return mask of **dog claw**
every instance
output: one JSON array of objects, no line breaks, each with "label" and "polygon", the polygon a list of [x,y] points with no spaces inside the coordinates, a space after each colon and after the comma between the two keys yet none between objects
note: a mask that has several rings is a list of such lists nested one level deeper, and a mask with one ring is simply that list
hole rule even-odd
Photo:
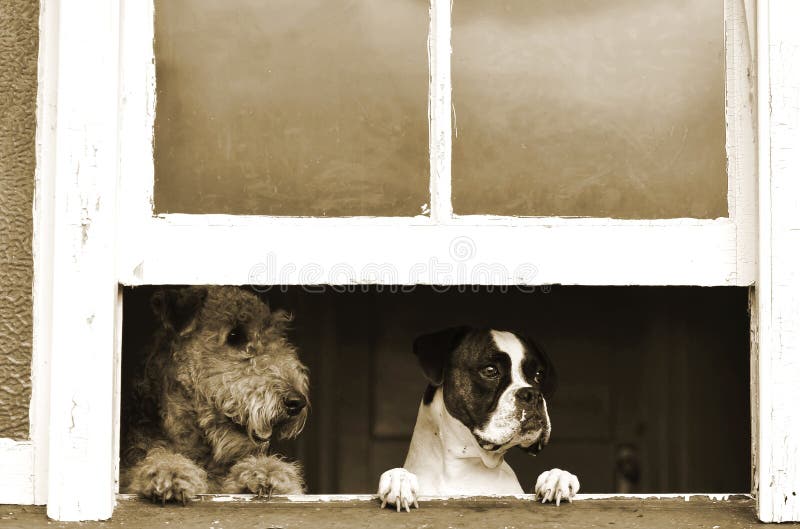
[{"label": "dog claw", "polygon": [[381,501],[381,508],[392,507],[399,513],[404,511],[410,514],[412,507],[419,509],[419,505],[417,500],[418,484],[416,476],[402,468],[395,468],[383,473],[379,482],[378,491],[378,497]]},{"label": "dog claw", "polygon": [[577,477],[569,472],[558,469],[553,469],[540,474],[536,483],[533,494],[534,501],[538,501],[541,497],[542,503],[552,502],[559,507],[562,501],[572,503],[580,487]]},{"label": "dog claw", "polygon": [[259,485],[255,492],[257,498],[261,499],[270,500],[272,497],[273,491],[273,487],[269,485]]},{"label": "dog claw", "polygon": [[166,503],[166,494],[163,494],[161,497],[161,506],[164,507]]},{"label": "dog claw", "polygon": [[181,500],[184,507],[187,505],[187,499],[185,491],[181,491]]}]

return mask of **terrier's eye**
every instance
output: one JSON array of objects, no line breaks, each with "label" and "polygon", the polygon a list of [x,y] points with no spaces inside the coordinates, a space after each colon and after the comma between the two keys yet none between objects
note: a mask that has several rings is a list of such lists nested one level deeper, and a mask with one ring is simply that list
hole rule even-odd
[{"label": "terrier's eye", "polygon": [[483,377],[491,379],[499,376],[499,371],[494,365],[489,365],[481,368],[480,373]]},{"label": "terrier's eye", "polygon": [[533,378],[534,383],[541,383],[544,377],[544,373],[541,371],[537,371],[534,376],[534,380]]},{"label": "terrier's eye", "polygon": [[244,345],[247,341],[247,334],[245,329],[241,325],[237,325],[229,331],[226,337],[226,343],[233,347],[240,347]]}]

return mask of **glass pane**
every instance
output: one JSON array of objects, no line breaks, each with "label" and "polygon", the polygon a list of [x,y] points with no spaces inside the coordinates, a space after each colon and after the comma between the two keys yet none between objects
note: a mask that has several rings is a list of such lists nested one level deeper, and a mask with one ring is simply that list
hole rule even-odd
[{"label": "glass pane", "polygon": [[330,216],[369,215],[408,216],[419,214],[423,205],[429,201],[427,109],[428,72],[426,42],[429,22],[427,1],[314,0],[156,0],[155,45],[158,96],[155,129],[155,212]]},{"label": "glass pane", "polygon": [[656,0],[644,2],[629,0],[514,0],[494,2],[455,0],[453,10],[453,97],[457,129],[454,135],[453,172],[454,210],[460,214],[482,214],[609,217],[624,218],[718,217],[727,215],[727,182],[725,149],[723,1]]}]

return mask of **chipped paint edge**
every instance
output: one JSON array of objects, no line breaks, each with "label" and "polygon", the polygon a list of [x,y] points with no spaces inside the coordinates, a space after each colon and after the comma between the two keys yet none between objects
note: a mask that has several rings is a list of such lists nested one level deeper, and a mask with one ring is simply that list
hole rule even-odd
[{"label": "chipped paint edge", "polygon": [[428,41],[428,53],[430,74],[429,85],[429,115],[430,197],[431,203],[430,222],[448,222],[453,216],[451,183],[452,136],[451,111],[452,106],[451,71],[451,0],[431,0],[430,13],[430,27]]},{"label": "chipped paint edge", "polygon": [[800,18],[800,3],[793,1],[757,0],[758,73],[759,187],[758,279],[755,298],[757,310],[754,385],[753,435],[757,452],[754,463],[754,482],[758,500],[757,517],[764,522],[800,521],[800,416],[797,405],[800,400],[800,319],[800,212],[797,199],[800,194],[800,180],[796,177],[800,169],[800,126],[800,36],[795,25]]},{"label": "chipped paint edge", "polygon": [[[35,279],[37,285],[45,285],[37,298],[38,333],[45,333],[47,340],[37,343],[34,379],[43,374],[40,361],[49,364],[47,419],[34,414],[35,428],[47,431],[47,472],[37,466],[35,480],[46,479],[47,516],[62,521],[109,519],[115,504],[116,423],[114,418],[117,399],[115,333],[118,302],[116,227],[121,134],[119,125],[120,77],[121,1],[93,0],[77,3],[42,0],[44,14],[40,31],[52,45],[40,62],[44,70],[40,86],[43,102],[39,108],[41,137],[37,185],[40,198],[47,197],[37,210],[37,256],[41,258]],[[38,312],[44,302],[49,302],[51,315]]]},{"label": "chipped paint edge", "polygon": [[[370,494],[318,494],[296,495],[275,495],[269,500],[250,494],[204,494],[196,496],[193,501],[222,503],[235,502],[248,502],[268,504],[272,502],[283,503],[325,503],[348,502],[374,502],[379,501],[378,495]],[[681,499],[687,502],[694,500],[705,500],[719,502],[742,500],[754,500],[753,495],[745,493],[719,493],[637,494],[616,494],[587,493],[576,495],[575,501],[598,500],[633,499],[650,500],[670,500]],[[517,495],[484,495],[480,496],[468,495],[420,496],[419,501],[477,501],[491,499],[513,499],[533,501],[535,496],[531,494],[521,494]],[[121,494],[117,496],[119,501],[135,501],[140,499],[138,495],[128,494]]]},{"label": "chipped paint edge", "polygon": [[726,155],[728,178],[728,203],[729,217],[736,227],[735,234],[737,283],[741,285],[754,284],[756,275],[757,231],[757,168],[756,63],[754,25],[755,0],[725,0],[724,5],[725,88]]},{"label": "chipped paint edge", "polygon": [[52,281],[54,236],[55,156],[58,86],[58,21],[59,11],[57,2],[41,1],[40,5],[39,22],[39,54],[37,72],[37,88],[36,167],[34,176],[33,229],[32,248],[34,261],[32,363],[31,375],[32,393],[30,408],[31,438],[33,451],[32,472],[34,487],[31,502],[38,505],[45,505],[48,499],[50,392],[51,379],[50,368],[52,340],[52,305],[53,285]]},{"label": "chipped paint edge", "polygon": [[35,504],[35,481],[34,466],[35,448],[32,441],[17,441],[5,438],[0,438],[0,467],[2,471],[2,479],[0,479],[0,504]]}]

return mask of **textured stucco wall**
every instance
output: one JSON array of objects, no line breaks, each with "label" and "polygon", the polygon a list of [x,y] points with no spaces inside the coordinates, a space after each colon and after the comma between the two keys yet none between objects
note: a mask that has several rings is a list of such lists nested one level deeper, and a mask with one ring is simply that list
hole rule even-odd
[{"label": "textured stucco wall", "polygon": [[30,376],[32,329],[32,202],[34,182],[38,33],[38,16],[39,6],[37,0],[0,0],[0,437],[27,438],[29,430],[28,411],[31,391]]}]

